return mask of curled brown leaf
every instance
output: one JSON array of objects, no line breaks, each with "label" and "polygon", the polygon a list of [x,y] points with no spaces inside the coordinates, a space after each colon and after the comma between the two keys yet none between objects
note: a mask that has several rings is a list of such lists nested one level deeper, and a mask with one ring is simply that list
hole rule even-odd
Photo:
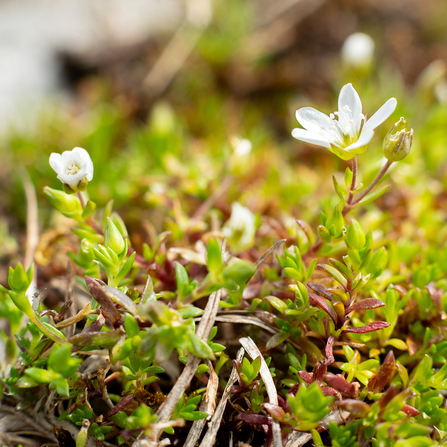
[{"label": "curled brown leaf", "polygon": [[389,323],[381,321],[377,321],[375,322],[369,323],[363,326],[359,327],[353,327],[347,328],[342,331],[345,333],[349,333],[362,334],[379,330],[389,327],[390,325]]},{"label": "curled brown leaf", "polygon": [[391,379],[394,371],[395,365],[395,357],[393,351],[389,351],[381,367],[374,376],[373,375],[368,384],[368,390],[377,393],[381,392],[386,385]]}]

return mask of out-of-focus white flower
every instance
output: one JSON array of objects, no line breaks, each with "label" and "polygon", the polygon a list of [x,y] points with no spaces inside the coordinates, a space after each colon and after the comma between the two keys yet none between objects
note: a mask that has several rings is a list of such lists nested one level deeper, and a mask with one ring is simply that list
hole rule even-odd
[{"label": "out-of-focus white flower", "polygon": [[252,144],[250,140],[241,138],[235,136],[230,139],[232,145],[234,149],[234,154],[239,157],[243,157],[247,155],[251,152],[252,148]]},{"label": "out-of-focus white flower", "polygon": [[73,193],[85,190],[87,185],[93,178],[93,163],[88,153],[84,148],[77,147],[70,151],[66,151],[61,154],[51,153],[49,161],[50,165],[57,174],[57,178],[64,184],[64,190],[69,193]]},{"label": "out-of-focus white flower", "polygon": [[348,160],[366,151],[366,146],[371,140],[374,134],[374,129],[384,122],[395,110],[397,103],[395,98],[389,99],[368,121],[362,111],[362,105],[359,95],[350,83],[342,87],[338,100],[338,112],[331,113],[329,116],[311,107],[305,107],[296,111],[296,118],[305,129],[297,128],[293,129],[292,136],[299,140],[320,146],[325,147],[343,160]]},{"label": "out-of-focus white flower", "polygon": [[234,252],[240,252],[248,249],[252,247],[254,243],[256,229],[255,218],[254,214],[247,208],[234,201],[232,205],[232,211],[230,219],[225,224],[222,230],[227,239],[229,245]]},{"label": "out-of-focus white flower", "polygon": [[342,47],[341,54],[342,62],[348,67],[356,69],[367,69],[372,65],[375,46],[374,40],[368,35],[363,33],[357,32],[358,33],[351,34],[345,41]]}]

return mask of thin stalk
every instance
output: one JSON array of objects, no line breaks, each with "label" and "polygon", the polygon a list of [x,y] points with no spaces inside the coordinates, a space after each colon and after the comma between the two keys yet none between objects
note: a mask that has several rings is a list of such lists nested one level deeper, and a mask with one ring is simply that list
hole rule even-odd
[{"label": "thin stalk", "polygon": [[357,178],[358,166],[357,156],[356,155],[353,159],[352,164],[352,169],[353,175],[348,198],[346,203],[351,204],[354,196],[354,192],[356,185]]},{"label": "thin stalk", "polygon": [[356,198],[352,203],[353,205],[357,204],[375,187],[383,177],[393,162],[389,160],[388,159],[385,165],[384,165],[379,173],[372,183],[358,196]]},{"label": "thin stalk", "polygon": [[353,198],[349,202],[350,197],[349,195],[348,200],[342,211],[343,217],[362,200],[380,181],[382,179],[393,162],[388,160],[387,161],[371,184],[362,192],[357,196],[353,200]]},{"label": "thin stalk", "polygon": [[79,191],[78,190],[77,194],[80,201],[80,203],[83,210],[85,207],[85,202],[81,192]]},{"label": "thin stalk", "polygon": [[[349,195],[347,201],[347,205],[344,206],[342,212],[344,217],[350,210],[352,202],[353,202],[354,192],[356,186],[358,169],[358,163],[357,156],[355,156],[352,161],[352,169],[353,175],[351,185],[349,189]],[[315,243],[309,250],[307,254],[312,255],[318,251],[321,247],[323,245],[323,241],[319,238]]]}]

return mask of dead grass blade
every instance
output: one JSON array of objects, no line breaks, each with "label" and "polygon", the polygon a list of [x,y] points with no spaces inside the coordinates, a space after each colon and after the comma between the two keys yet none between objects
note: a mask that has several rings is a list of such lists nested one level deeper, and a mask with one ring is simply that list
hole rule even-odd
[{"label": "dead grass blade", "polygon": [[[269,399],[270,404],[278,405],[278,399],[276,387],[274,383],[269,369],[260,350],[250,337],[244,337],[239,340],[242,346],[253,360],[259,356],[261,360],[261,365],[260,374],[263,380]],[[281,432],[279,422],[272,418],[273,443],[274,447],[282,447]]]},{"label": "dead grass blade", "polygon": [[[299,432],[293,431],[295,432],[290,433],[286,443],[284,447],[301,447],[305,445],[309,441],[312,439],[312,434]],[[338,410],[331,413],[323,419],[321,426],[326,431],[329,427],[330,422],[334,422],[338,425],[345,422],[345,420],[349,417],[350,413],[346,411],[342,411],[340,415],[340,410]]]},{"label": "dead grass blade", "polygon": [[259,267],[267,258],[271,254],[280,246],[287,240],[285,239],[283,239],[278,241],[272,246],[256,261],[254,265],[256,269],[256,271]]},{"label": "dead grass blade", "polygon": [[[199,447],[213,447],[221,422],[227,402],[230,396],[230,390],[232,386],[233,386],[237,379],[237,371],[235,367],[233,367],[230,377],[228,381],[221,399],[217,407],[209,424],[207,432]],[[244,356],[244,349],[241,348],[237,354],[237,359],[240,363]]]},{"label": "dead grass blade", "polygon": [[[200,358],[189,354],[187,364],[165,400],[157,412],[158,419],[157,423],[164,423],[169,421],[180,398],[189,385],[195,373],[200,362]],[[222,292],[220,290],[210,295],[208,302],[206,306],[200,323],[195,334],[203,340],[207,341],[214,324],[217,313]],[[159,437],[161,434],[162,430],[158,428],[154,428],[148,437],[145,436],[143,431],[134,443],[132,447],[146,447],[157,446]]]},{"label": "dead grass blade", "polygon": [[212,363],[207,359],[207,364],[210,370],[210,374],[205,397],[202,402],[199,410],[208,414],[207,418],[194,421],[184,445],[184,447],[195,447],[196,444],[202,432],[207,420],[210,420],[213,415],[216,408],[216,398],[219,381],[218,377],[214,370]]},{"label": "dead grass blade", "polygon": [[231,316],[219,315],[217,316],[215,321],[229,323],[248,324],[255,325],[262,328],[267,331],[273,334],[279,332],[273,328],[269,326],[258,318],[254,316],[241,316],[232,314]]},{"label": "dead grass blade", "polygon": [[59,329],[67,328],[68,327],[75,324],[85,318],[89,313],[91,308],[91,304],[89,302],[78,314],[72,317],[66,319],[56,324],[55,327]]}]

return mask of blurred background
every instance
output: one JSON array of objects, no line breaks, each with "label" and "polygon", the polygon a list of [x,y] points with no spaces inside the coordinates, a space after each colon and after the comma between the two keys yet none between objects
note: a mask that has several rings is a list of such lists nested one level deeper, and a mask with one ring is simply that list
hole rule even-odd
[{"label": "blurred background", "polygon": [[[238,200],[259,216],[272,216],[289,232],[296,217],[316,223],[320,206],[332,207],[338,198],[332,193],[331,174],[348,166],[327,151],[294,140],[289,133],[296,125],[294,111],[307,104],[329,113],[336,110],[338,92],[343,84],[351,81],[361,96],[365,113],[371,116],[389,97],[395,96],[400,103],[392,118],[376,132],[375,140],[360,162],[364,177],[375,172],[381,161],[381,138],[402,115],[416,131],[412,154],[401,165],[393,181],[412,186],[442,214],[446,203],[447,139],[447,4],[446,0],[200,0],[0,0],[0,282],[6,282],[6,265],[22,260],[27,246],[26,228],[31,209],[38,210],[39,242],[35,257],[49,276],[66,268],[66,251],[71,241],[67,225],[52,209],[42,192],[43,186],[62,187],[48,163],[49,153],[70,150],[77,145],[86,149],[94,161],[95,175],[87,191],[100,208],[113,198],[115,208],[122,213],[137,251],[148,234],[167,229],[173,232],[172,239],[180,241],[187,231],[184,216],[192,216],[205,200],[217,192],[226,198],[215,204],[218,219],[225,221],[231,212],[231,202]],[[412,195],[403,189],[381,201],[382,213],[373,226],[387,221],[386,209],[394,209],[393,220],[410,217],[421,219],[422,206],[407,207]]]}]

